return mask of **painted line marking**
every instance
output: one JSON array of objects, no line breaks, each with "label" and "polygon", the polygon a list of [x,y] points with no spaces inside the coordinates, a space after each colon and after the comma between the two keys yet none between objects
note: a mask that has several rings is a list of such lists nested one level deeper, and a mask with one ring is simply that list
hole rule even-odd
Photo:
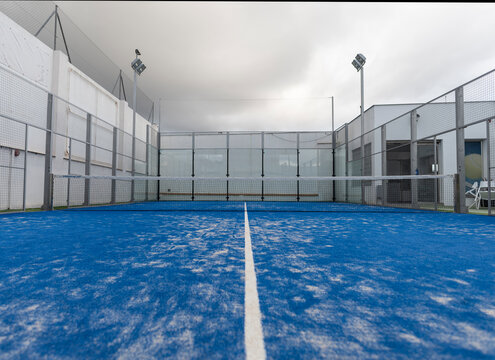
[{"label": "painted line marking", "polygon": [[246,203],[244,203],[245,217],[245,306],[244,339],[245,343],[246,359],[251,360],[262,360],[266,359],[266,354],[264,344],[259,301],[257,287],[257,283],[254,264],[250,231],[249,222]]}]

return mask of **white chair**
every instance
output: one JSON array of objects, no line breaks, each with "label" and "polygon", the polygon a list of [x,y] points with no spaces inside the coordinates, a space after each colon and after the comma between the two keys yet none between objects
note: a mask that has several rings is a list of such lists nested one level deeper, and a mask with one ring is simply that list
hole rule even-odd
[{"label": "white chair", "polygon": [[474,200],[472,204],[470,204],[468,208],[472,208],[475,204],[477,209],[479,209],[480,205],[481,196],[480,195],[480,186],[478,186],[478,182],[474,182],[472,185],[472,188],[465,193],[467,195],[472,195],[474,198]]},{"label": "white chair", "polygon": [[[481,200],[488,202],[488,181],[481,181],[480,184],[478,193],[479,195],[479,202],[481,202]],[[490,188],[490,197],[491,201],[495,201],[495,181],[491,181]]]}]

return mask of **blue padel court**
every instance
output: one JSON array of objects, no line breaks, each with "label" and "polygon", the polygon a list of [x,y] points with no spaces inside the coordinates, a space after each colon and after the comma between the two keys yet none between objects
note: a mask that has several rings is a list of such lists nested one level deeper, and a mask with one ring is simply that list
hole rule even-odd
[{"label": "blue padel court", "polygon": [[[328,203],[247,203],[237,202],[206,202],[164,202],[0,215],[0,359],[149,359],[153,358],[202,359],[236,359],[264,357],[274,359],[495,359],[495,223],[492,217]],[[254,273],[248,273],[253,259]]]}]

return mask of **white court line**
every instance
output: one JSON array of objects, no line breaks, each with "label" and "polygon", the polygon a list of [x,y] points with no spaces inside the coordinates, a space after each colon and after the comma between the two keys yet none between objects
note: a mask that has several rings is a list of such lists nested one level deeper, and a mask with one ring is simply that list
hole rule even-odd
[{"label": "white court line", "polygon": [[246,359],[251,360],[262,360],[266,358],[261,321],[261,314],[258,295],[256,278],[252,248],[250,230],[246,203],[244,203],[245,215],[245,308],[244,337],[245,343]]}]

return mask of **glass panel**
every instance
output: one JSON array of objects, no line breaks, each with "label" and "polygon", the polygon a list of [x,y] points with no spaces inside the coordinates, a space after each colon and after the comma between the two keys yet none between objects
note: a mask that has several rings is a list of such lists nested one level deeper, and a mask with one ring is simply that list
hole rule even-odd
[{"label": "glass panel", "polygon": [[300,172],[300,176],[332,176],[332,154],[331,149],[301,149],[299,156]]},{"label": "glass panel", "polygon": [[297,150],[289,149],[269,149],[265,150],[264,163],[264,172],[265,176],[271,176],[275,177],[280,176],[290,176],[297,177]]},{"label": "glass panel", "polygon": [[161,176],[192,176],[192,150],[170,150],[164,151],[162,150],[160,158],[160,166]]},{"label": "glass panel", "polygon": [[195,169],[195,176],[200,177],[225,177],[227,172],[226,153],[226,149],[213,149],[209,150],[195,150],[195,161],[194,165]]},{"label": "glass panel", "polygon": [[299,138],[299,148],[332,148],[332,137],[331,133],[319,132],[311,132],[309,133],[300,133]]},{"label": "glass panel", "polygon": [[229,148],[243,148],[252,149],[261,148],[261,133],[255,133],[251,134],[231,134],[229,137]]},{"label": "glass panel", "polygon": [[233,177],[257,177],[261,176],[262,170],[262,154],[261,149],[229,149],[229,175]]},{"label": "glass panel", "polygon": [[161,138],[161,144],[160,144],[162,149],[191,149],[192,147],[192,135],[162,135]]},{"label": "glass panel", "polygon": [[226,148],[227,144],[227,139],[225,134],[220,134],[216,135],[196,135],[195,138],[195,148],[198,149],[217,149]]},{"label": "glass panel", "polygon": [[288,148],[292,148],[297,149],[297,133],[265,133],[264,138],[264,148],[277,148],[281,149]]}]

